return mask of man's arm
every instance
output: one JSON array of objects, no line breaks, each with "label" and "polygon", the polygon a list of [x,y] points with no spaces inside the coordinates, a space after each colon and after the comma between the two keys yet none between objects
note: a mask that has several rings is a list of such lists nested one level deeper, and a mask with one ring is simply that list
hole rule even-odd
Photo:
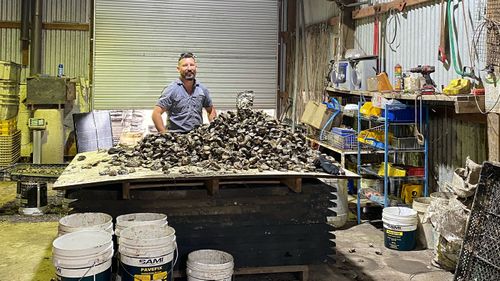
[{"label": "man's arm", "polygon": [[216,111],[214,107],[215,106],[211,106],[209,107],[205,107],[205,111],[206,110],[209,122],[212,122],[216,116]]},{"label": "man's arm", "polygon": [[166,110],[159,106],[155,106],[153,110],[152,117],[153,122],[156,128],[159,133],[165,133],[166,131],[166,130],[162,117],[162,115]]}]

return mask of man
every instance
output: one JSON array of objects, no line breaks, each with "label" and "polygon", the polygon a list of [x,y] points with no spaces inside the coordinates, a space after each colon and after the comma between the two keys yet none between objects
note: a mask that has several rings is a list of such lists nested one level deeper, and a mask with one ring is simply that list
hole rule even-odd
[{"label": "man", "polygon": [[153,110],[152,119],[158,132],[163,133],[167,131],[162,118],[164,112],[168,112],[168,131],[177,132],[188,132],[198,125],[202,124],[202,110],[204,107],[207,112],[210,123],[216,115],[208,89],[195,79],[197,70],[196,57],[191,53],[182,53],[178,60],[177,70],[181,76],[164,89],[158,101]]}]

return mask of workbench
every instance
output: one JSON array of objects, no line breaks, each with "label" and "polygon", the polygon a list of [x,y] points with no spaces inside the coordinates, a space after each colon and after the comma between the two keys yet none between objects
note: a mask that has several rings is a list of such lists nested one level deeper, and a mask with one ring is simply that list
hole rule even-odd
[{"label": "workbench", "polygon": [[[66,190],[66,198],[77,200],[70,205],[74,212],[105,212],[115,217],[126,213],[147,212],[159,212],[167,215],[169,224],[175,229],[179,248],[179,269],[184,269],[188,252],[200,249],[218,249],[228,252],[234,256],[236,270],[258,272],[261,268],[273,269],[268,272],[293,271],[299,267],[326,261],[334,255],[334,242],[333,228],[326,223],[326,217],[336,215],[332,208],[338,197],[332,192],[336,189],[322,182],[317,178],[358,178],[356,174],[346,171],[346,175],[337,176],[315,172],[243,171],[239,173],[231,173],[204,171],[194,168],[175,168],[166,173],[145,168],[136,168],[136,172],[127,175],[101,176],[98,171],[108,164],[100,162],[110,156],[104,152],[88,152],[77,155],[54,184],[55,189]],[[78,161],[79,156],[85,156],[84,160]]]}]

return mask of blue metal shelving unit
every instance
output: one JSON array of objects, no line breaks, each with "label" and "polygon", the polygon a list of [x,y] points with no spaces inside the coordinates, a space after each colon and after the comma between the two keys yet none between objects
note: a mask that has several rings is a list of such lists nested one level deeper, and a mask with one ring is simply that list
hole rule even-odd
[{"label": "blue metal shelving unit", "polygon": [[[427,132],[428,128],[429,112],[427,107],[420,107],[419,122],[420,128],[423,128],[423,132],[421,132],[424,136],[424,144],[422,149],[392,149],[389,145],[389,126],[406,126],[414,124],[406,122],[402,123],[394,122],[390,122],[388,117],[389,111],[386,106],[383,123],[384,135],[384,202],[383,207],[390,206],[389,195],[389,178],[388,174],[389,154],[393,153],[416,152],[420,152],[424,153],[424,175],[423,179],[424,185],[424,196],[428,197],[428,143]],[[360,200],[361,190],[361,179],[358,180],[357,197],[357,219],[358,225],[361,221],[361,204]],[[361,99],[358,103],[358,130],[357,128],[358,136],[361,131],[361,122],[363,118],[359,110],[364,103],[364,97],[361,97]],[[361,160],[361,144],[358,144],[357,165],[357,171],[360,175],[362,171]],[[425,123],[425,127],[421,125]]]}]

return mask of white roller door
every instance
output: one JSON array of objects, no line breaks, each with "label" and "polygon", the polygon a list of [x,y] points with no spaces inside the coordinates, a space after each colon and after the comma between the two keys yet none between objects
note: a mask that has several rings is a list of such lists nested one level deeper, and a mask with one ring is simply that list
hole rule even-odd
[{"label": "white roller door", "polygon": [[278,4],[276,0],[233,0],[229,1],[205,0],[150,0],[146,1],[130,0],[95,0],[94,109],[122,109],[127,108],[148,109],[152,108],[164,87],[179,76],[176,71],[177,60],[181,52],[194,52],[198,59],[198,79],[210,89],[216,108],[229,109],[234,108],[236,92],[252,90],[256,93],[255,108],[272,109],[276,108],[278,23]]}]

